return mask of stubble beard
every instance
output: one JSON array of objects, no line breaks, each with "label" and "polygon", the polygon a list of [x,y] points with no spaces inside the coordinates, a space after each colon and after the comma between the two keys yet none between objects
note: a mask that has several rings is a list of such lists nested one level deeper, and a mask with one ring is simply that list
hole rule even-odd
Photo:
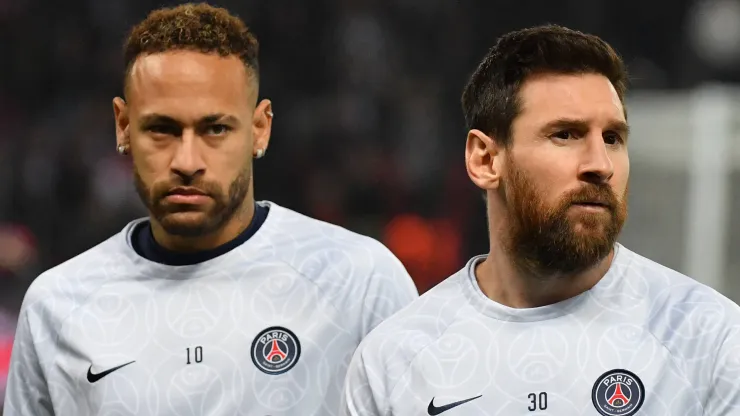
[{"label": "stubble beard", "polygon": [[[247,166],[230,184],[226,195],[218,184],[197,179],[178,177],[172,181],[156,184],[151,187],[145,184],[135,167],[134,170],[134,182],[137,193],[154,220],[158,222],[168,235],[183,237],[199,237],[211,234],[225,227],[228,222],[240,211],[249,191],[249,186],[251,178],[251,169]],[[204,192],[214,201],[205,211],[196,207],[180,204],[169,204],[165,202],[166,194],[173,188],[179,186],[192,186]],[[196,218],[183,219],[181,213],[192,213]]]}]

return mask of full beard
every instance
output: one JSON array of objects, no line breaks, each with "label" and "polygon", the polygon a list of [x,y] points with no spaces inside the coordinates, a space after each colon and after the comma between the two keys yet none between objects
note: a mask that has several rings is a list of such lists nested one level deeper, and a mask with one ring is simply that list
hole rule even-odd
[{"label": "full beard", "polygon": [[[226,195],[218,184],[198,179],[179,177],[175,180],[164,183],[158,183],[150,187],[146,185],[134,167],[134,180],[136,191],[152,217],[156,220],[169,235],[184,237],[198,237],[211,234],[221,229],[239,212],[248,193],[251,176],[251,169],[246,168],[231,182]],[[189,186],[194,187],[207,194],[214,202],[204,210],[197,207],[187,205],[166,203],[165,199],[169,191],[176,186]],[[178,214],[191,213],[195,214],[195,219],[191,218],[184,219]]]},{"label": "full beard", "polygon": [[[591,269],[610,254],[622,229],[627,216],[627,190],[621,199],[616,197],[609,185],[605,183],[591,183],[563,196],[556,206],[548,206],[542,194],[536,187],[533,180],[511,160],[507,164],[509,175],[502,192],[506,204],[510,226],[509,232],[503,239],[504,247],[514,261],[515,265],[523,274],[538,278],[547,278],[555,276],[572,276]],[[577,201],[601,201],[608,209],[604,212],[594,212],[574,213],[570,210]]]}]

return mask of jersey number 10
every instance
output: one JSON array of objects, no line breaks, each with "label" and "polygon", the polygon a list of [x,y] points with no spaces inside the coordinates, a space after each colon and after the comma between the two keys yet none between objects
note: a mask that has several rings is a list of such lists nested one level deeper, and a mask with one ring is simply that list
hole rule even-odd
[{"label": "jersey number 10", "polygon": [[[203,350],[202,346],[197,346],[193,348],[193,359],[195,363],[201,363],[203,358]],[[187,360],[186,364],[191,364],[191,348],[186,348],[186,352]]]}]

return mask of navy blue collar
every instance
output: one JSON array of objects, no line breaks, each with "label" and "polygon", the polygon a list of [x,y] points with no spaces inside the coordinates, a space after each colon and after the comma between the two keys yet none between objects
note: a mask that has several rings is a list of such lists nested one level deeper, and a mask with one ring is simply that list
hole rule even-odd
[{"label": "navy blue collar", "polygon": [[258,204],[255,204],[255,210],[253,218],[249,226],[238,236],[234,239],[216,248],[199,252],[187,253],[175,252],[167,249],[158,244],[154,239],[149,221],[145,221],[140,224],[134,229],[131,241],[134,249],[139,255],[151,261],[166,265],[175,266],[193,265],[207,261],[227,253],[250,239],[259,229],[267,218],[269,207]]}]

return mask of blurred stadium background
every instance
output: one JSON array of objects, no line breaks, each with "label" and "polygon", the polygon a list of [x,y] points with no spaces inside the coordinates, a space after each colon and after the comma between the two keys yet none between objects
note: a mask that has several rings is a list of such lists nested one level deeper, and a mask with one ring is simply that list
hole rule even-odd
[{"label": "blurred stadium background", "polygon": [[[458,98],[466,78],[499,33],[547,21],[598,34],[614,45],[627,60],[633,80],[628,109],[634,130],[630,145],[632,163],[630,217],[621,241],[636,251],[709,284],[736,301],[740,300],[740,187],[740,89],[735,86],[740,80],[740,0],[548,0],[221,0],[213,4],[225,6],[245,19],[261,39],[261,95],[273,99],[276,118],[268,157],[255,163],[257,198],[266,199],[382,240],[402,259],[423,292],[463,265],[469,256],[487,251],[485,213],[482,201],[469,182],[463,164],[465,134]],[[38,273],[77,254],[119,231],[128,220],[145,214],[133,190],[129,163],[116,155],[111,98],[121,92],[120,46],[128,27],[157,6],[176,4],[145,0],[0,0],[0,47],[2,51],[0,103],[0,388],[4,381],[17,312],[25,289]]]}]

